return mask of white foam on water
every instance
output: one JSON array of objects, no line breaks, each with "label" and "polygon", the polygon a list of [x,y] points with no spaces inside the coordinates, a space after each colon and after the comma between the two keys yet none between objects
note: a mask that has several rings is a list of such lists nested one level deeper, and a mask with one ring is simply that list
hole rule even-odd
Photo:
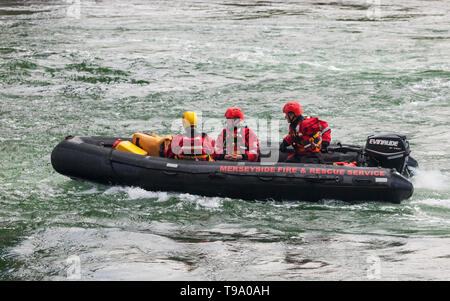
[{"label": "white foam on water", "polygon": [[338,71],[343,70],[332,65],[320,64],[320,63],[305,61],[301,61],[298,63],[320,68],[325,68],[329,70],[336,71]]},{"label": "white foam on water", "polygon": [[[450,200],[425,199],[414,202],[413,208],[414,210],[414,221],[419,225],[426,229],[442,229],[450,225],[450,221],[445,213],[445,212],[440,213],[436,213],[434,209],[439,208],[440,212],[444,207],[446,211],[450,206]],[[435,207],[431,210],[425,207]]]},{"label": "white foam on water", "polygon": [[158,203],[159,202],[164,202],[170,199],[170,197],[167,192],[160,192],[148,191],[141,188],[131,187],[126,191],[130,199],[135,200],[133,199],[152,198],[157,198]]},{"label": "white foam on water", "polygon": [[196,209],[200,209],[204,208],[213,210],[222,208],[224,199],[219,197],[204,197],[190,194],[186,193],[184,193],[177,196],[180,200],[196,204]]},{"label": "white foam on water", "polygon": [[440,199],[426,198],[428,199],[419,200],[418,203],[423,204],[428,206],[437,207],[443,208],[450,209],[450,199]]},{"label": "white foam on water", "polygon": [[432,190],[445,191],[450,190],[449,178],[439,170],[417,170],[417,174],[415,176],[412,180],[415,188],[429,189]]},{"label": "white foam on water", "polygon": [[189,271],[187,266],[180,262],[165,260],[157,260],[147,261],[139,260],[136,262],[127,262],[108,265],[100,268],[92,272],[88,280],[117,281],[123,280],[130,281],[170,281],[184,279],[189,279]]},{"label": "white foam on water", "polygon": [[[223,200],[226,200],[226,198],[216,197],[207,197],[195,195],[187,193],[176,194],[172,193],[155,191],[148,191],[138,187],[122,186],[113,186],[104,191],[103,194],[107,195],[126,194],[128,200],[145,199],[151,198],[152,199],[156,199],[157,202],[163,202],[168,201],[171,197],[175,197],[179,199],[184,202],[192,203],[196,205],[196,209],[209,209],[213,210],[222,208],[223,204]],[[183,206],[180,202],[179,206]]]},{"label": "white foam on water", "polygon": [[118,194],[124,192],[124,189],[127,187],[117,186],[113,186],[111,187],[106,190],[105,190],[103,194],[108,195],[113,195]]},{"label": "white foam on water", "polygon": [[[10,250],[14,254],[22,258],[33,258],[39,261],[38,265],[34,267],[39,273],[47,274],[51,271],[58,271],[57,275],[45,276],[49,279],[62,280],[67,279],[67,259],[72,256],[78,257],[80,261],[81,276],[83,280],[95,279],[102,280],[120,280],[124,279],[143,280],[164,280],[179,279],[187,277],[189,266],[182,262],[170,259],[171,255],[190,253],[192,248],[190,244],[178,243],[169,238],[151,233],[130,232],[115,228],[105,229],[86,229],[74,227],[72,228],[50,228],[36,233],[28,237],[21,243]],[[30,269],[19,270],[19,276],[31,274]]]},{"label": "white foam on water", "polygon": [[99,193],[99,191],[97,187],[94,187],[90,189],[85,191],[80,192],[80,194],[84,194],[87,195],[91,194],[95,194]]},{"label": "white foam on water", "polygon": [[170,199],[171,196],[166,192],[162,192],[148,191],[138,187],[120,186],[114,186],[108,189],[103,193],[107,195],[112,195],[124,193],[127,194],[129,200],[143,199],[152,198],[156,198],[158,202],[164,202]]}]

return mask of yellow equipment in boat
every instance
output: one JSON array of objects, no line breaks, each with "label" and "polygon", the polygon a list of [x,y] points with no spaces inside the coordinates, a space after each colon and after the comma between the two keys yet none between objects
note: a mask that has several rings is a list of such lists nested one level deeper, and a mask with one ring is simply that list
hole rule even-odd
[{"label": "yellow equipment in boat", "polygon": [[150,134],[139,132],[134,134],[132,140],[135,145],[141,148],[147,152],[151,156],[159,156],[164,157],[164,151],[168,146],[172,140],[172,136],[170,135],[163,137],[161,137],[154,133]]},{"label": "yellow equipment in boat", "polygon": [[112,148],[116,150],[133,153],[141,155],[147,155],[148,153],[144,150],[135,145],[129,141],[124,141],[120,139],[117,139],[113,145]]}]

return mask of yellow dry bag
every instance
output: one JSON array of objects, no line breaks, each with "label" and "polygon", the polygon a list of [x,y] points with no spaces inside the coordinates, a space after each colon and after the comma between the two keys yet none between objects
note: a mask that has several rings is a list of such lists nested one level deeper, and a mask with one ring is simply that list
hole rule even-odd
[{"label": "yellow dry bag", "polygon": [[159,156],[164,157],[164,150],[168,147],[173,137],[169,135],[165,137],[160,137],[154,133],[150,134],[140,132],[134,134],[132,140],[135,145],[141,148],[147,152],[151,156]]},{"label": "yellow dry bag", "polygon": [[124,141],[120,139],[119,139],[117,140],[116,140],[112,147],[112,148],[116,150],[128,152],[137,154],[142,155],[147,155],[147,152],[144,150],[135,145],[129,141]]}]

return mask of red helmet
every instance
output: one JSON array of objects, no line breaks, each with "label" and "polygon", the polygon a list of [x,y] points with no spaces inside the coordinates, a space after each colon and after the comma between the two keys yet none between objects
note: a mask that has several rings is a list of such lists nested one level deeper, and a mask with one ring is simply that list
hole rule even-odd
[{"label": "red helmet", "polygon": [[293,112],[294,112],[295,115],[301,115],[303,112],[302,108],[300,104],[296,102],[287,102],[284,107],[283,109],[283,113],[288,114],[286,113]]},{"label": "red helmet", "polygon": [[244,120],[244,115],[242,111],[242,110],[237,107],[232,107],[226,110],[225,117],[231,119],[238,118],[242,120]]}]

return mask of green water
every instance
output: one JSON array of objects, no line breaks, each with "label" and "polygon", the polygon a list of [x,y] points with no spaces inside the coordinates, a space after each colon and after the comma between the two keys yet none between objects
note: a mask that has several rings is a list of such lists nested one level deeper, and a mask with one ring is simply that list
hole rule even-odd
[{"label": "green water", "polygon": [[[79,256],[81,280],[450,280],[450,164],[448,142],[450,138],[450,4],[445,1],[310,1],[273,2],[269,1],[0,1],[0,280],[66,280],[71,266],[68,257]],[[400,204],[364,203],[352,204],[331,200],[312,203],[248,202],[236,199],[211,198],[167,192],[153,192],[131,187],[113,187],[74,181],[55,172],[49,162],[52,148],[67,135],[131,136],[136,131],[153,131],[161,135],[171,134],[181,129],[180,115],[187,109],[200,113],[205,131],[215,138],[221,128],[225,109],[229,106],[239,106],[262,141],[278,141],[288,131],[281,109],[287,100],[299,100],[307,114],[320,117],[330,123],[333,141],[362,145],[368,135],[389,132],[406,133],[411,144],[412,155],[420,164],[413,197]]]}]

